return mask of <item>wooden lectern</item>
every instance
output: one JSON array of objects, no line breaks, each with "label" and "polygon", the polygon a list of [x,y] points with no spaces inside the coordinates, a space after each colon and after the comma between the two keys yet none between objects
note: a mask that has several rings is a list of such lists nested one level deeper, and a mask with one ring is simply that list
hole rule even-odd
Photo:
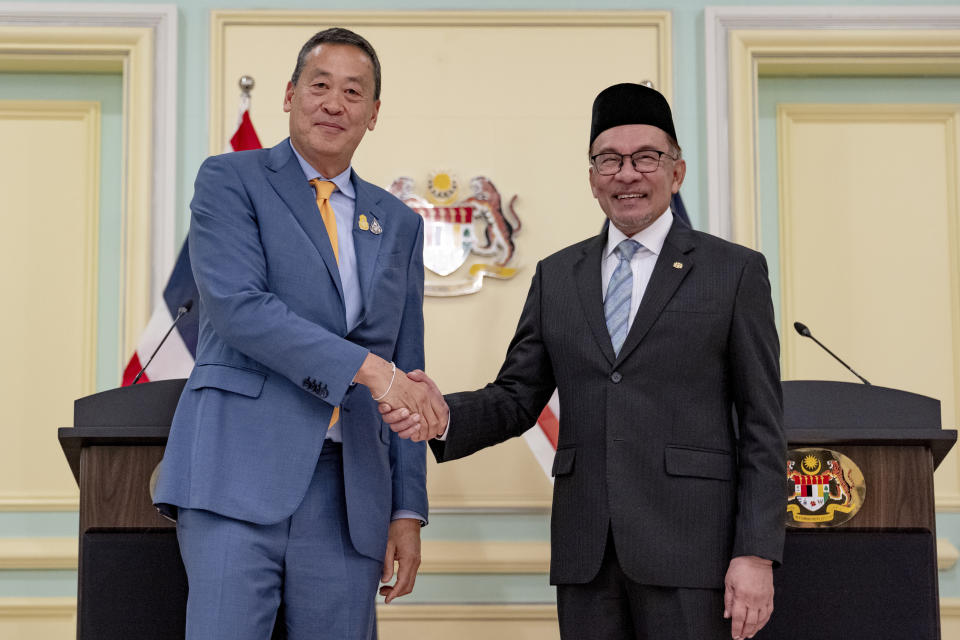
[{"label": "wooden lectern", "polygon": [[810,640],[836,638],[855,640],[895,639],[928,640],[940,639],[933,472],[956,441],[956,430],[941,430],[940,401],[903,391],[867,385],[824,381],[791,381],[783,383],[785,423],[789,449],[811,447],[835,450],[851,458],[863,473],[867,491],[862,508],[851,520],[832,528],[800,529],[788,527],[782,567],[775,571],[775,611],[767,627],[754,637],[769,640]]},{"label": "wooden lectern", "polygon": [[[151,475],[161,459],[176,406],[186,380],[180,379],[154,382],[115,389],[76,400],[73,428],[59,428],[59,441],[80,488],[77,640],[173,640],[184,637],[187,582],[177,543],[174,523],[158,514],[148,493]],[[286,638],[280,614],[273,639]]]}]

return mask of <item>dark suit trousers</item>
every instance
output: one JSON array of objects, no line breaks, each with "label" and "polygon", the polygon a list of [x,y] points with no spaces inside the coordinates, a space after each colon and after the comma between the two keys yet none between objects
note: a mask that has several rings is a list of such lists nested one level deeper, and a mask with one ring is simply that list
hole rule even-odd
[{"label": "dark suit trousers", "polygon": [[608,533],[602,565],[596,577],[587,584],[561,584],[557,586],[559,623],[562,640],[730,640],[730,622],[723,619],[723,595],[720,589],[692,589],[641,585],[630,580],[621,569],[617,556],[612,534]]}]

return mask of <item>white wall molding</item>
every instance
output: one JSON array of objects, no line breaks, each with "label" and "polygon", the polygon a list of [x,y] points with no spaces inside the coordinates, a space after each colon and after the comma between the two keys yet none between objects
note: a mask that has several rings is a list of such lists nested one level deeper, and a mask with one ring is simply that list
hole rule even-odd
[{"label": "white wall molding", "polygon": [[[150,301],[158,301],[176,258],[175,236],[176,230],[175,201],[176,196],[177,108],[177,64],[178,58],[177,7],[172,4],[143,4],[0,2],[0,26],[45,27],[63,26],[86,27],[150,28],[153,33],[153,95],[154,101],[151,142],[152,150],[152,198],[150,216],[152,267],[150,281]],[[126,359],[130,354],[126,353],[121,356]]]},{"label": "white wall molding", "polygon": [[[705,7],[705,53],[708,207],[710,232],[725,238],[734,238],[734,175],[730,135],[731,119],[730,34],[735,31],[785,31],[836,32],[845,30],[906,32],[960,30],[960,8],[953,7]],[[757,67],[755,63],[752,91],[755,105]],[[802,50],[795,53],[802,56]]]}]

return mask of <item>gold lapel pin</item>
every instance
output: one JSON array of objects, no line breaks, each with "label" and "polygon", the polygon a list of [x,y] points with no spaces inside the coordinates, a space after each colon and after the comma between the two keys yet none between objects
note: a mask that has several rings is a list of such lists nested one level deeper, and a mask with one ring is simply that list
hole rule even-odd
[{"label": "gold lapel pin", "polygon": [[679,262],[674,262],[673,264],[673,268],[678,269],[682,269],[683,267],[683,263]]},{"label": "gold lapel pin", "polygon": [[365,214],[361,214],[358,221],[358,225],[361,230],[366,231],[369,229],[369,224]]}]

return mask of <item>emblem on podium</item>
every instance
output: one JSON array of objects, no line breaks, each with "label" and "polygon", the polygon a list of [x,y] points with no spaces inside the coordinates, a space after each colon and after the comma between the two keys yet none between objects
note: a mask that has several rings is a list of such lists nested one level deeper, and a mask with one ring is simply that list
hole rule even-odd
[{"label": "emblem on podium", "polygon": [[858,466],[848,457],[841,453],[827,449],[803,448],[788,451],[786,475],[788,499],[785,525],[793,527],[827,527],[836,526],[853,518],[862,506],[865,498],[866,488],[863,475]]},{"label": "emblem on podium", "polygon": [[481,290],[485,278],[508,279],[516,275],[518,268],[514,235],[520,231],[521,224],[514,208],[517,196],[513,196],[505,207],[501,196],[491,180],[480,175],[470,180],[470,195],[460,198],[460,183],[451,172],[436,171],[429,174],[423,194],[417,193],[414,178],[400,177],[393,181],[389,191],[424,218],[424,265],[428,271],[425,284],[425,294],[432,296],[455,296],[475,293]]}]

